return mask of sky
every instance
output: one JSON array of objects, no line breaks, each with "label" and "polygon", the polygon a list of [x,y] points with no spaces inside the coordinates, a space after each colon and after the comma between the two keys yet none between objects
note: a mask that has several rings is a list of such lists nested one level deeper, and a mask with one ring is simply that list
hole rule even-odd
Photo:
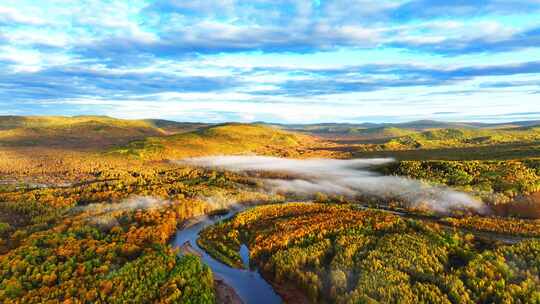
[{"label": "sky", "polygon": [[493,122],[540,119],[540,0],[317,0],[224,0],[86,1],[64,0],[52,1],[0,0],[0,115],[105,115],[122,118],[158,118],[182,121],[222,122],[227,121],[262,121],[286,123],[349,122],[395,122],[422,119]]}]

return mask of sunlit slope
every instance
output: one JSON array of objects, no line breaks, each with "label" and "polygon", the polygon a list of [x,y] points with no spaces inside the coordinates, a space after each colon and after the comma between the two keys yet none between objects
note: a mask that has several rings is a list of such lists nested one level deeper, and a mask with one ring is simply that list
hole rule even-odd
[{"label": "sunlit slope", "polygon": [[406,136],[415,134],[418,132],[413,130],[395,127],[382,127],[378,128],[373,128],[354,131],[353,134],[364,136],[368,138],[393,138]]},{"label": "sunlit slope", "polygon": [[201,128],[210,126],[212,124],[204,123],[200,123],[180,122],[158,119],[148,119],[141,121],[147,123],[156,128],[158,128],[164,131],[168,134],[171,135],[171,134],[184,133],[197,130]]},{"label": "sunlit slope", "polygon": [[404,136],[416,133],[417,131],[410,129],[401,128],[397,127],[384,127],[362,128],[357,127],[337,126],[330,126],[332,127],[313,129],[315,130],[307,130],[307,132],[311,132],[315,134],[328,135],[347,135],[363,137],[367,139],[370,138],[391,138]]},{"label": "sunlit slope", "polygon": [[130,141],[151,136],[161,136],[172,133],[171,130],[178,133],[180,126],[172,121],[165,125],[162,121],[142,120],[124,120],[101,116],[58,117],[54,116],[25,117],[21,116],[2,116],[0,120],[0,146],[53,146],[101,148],[105,146],[116,144],[124,144]]},{"label": "sunlit slope", "polygon": [[240,124],[233,123],[204,128],[197,131],[165,137],[152,137],[130,143],[126,147],[114,150],[113,152],[147,159],[169,159],[194,156],[209,155],[243,154],[250,153],[272,155],[293,156],[303,153],[302,148],[316,141],[311,137],[260,125]]},{"label": "sunlit slope", "polygon": [[530,127],[527,128],[484,129],[460,129],[456,128],[444,129],[435,129],[419,133],[415,133],[393,139],[382,145],[382,149],[393,150],[422,149],[457,147],[467,147],[483,145],[491,145],[507,143],[522,143],[540,141],[540,128]]}]

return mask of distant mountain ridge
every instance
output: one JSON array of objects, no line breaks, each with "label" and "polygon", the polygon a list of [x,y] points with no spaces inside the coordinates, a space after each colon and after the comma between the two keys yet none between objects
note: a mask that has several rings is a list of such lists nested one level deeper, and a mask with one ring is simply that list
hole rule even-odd
[{"label": "distant mountain ridge", "polygon": [[[265,125],[294,130],[306,130],[355,128],[362,129],[383,128],[387,127],[420,130],[439,128],[489,128],[512,127],[523,127],[540,126],[540,120],[518,121],[513,121],[498,123],[466,122],[440,121],[434,120],[418,120],[409,122],[395,123],[336,123],[330,122],[326,123],[300,124],[274,123],[262,121],[257,121],[245,124]],[[66,124],[87,121],[94,121],[106,123],[120,123],[118,122],[146,124],[157,128],[202,127],[223,124],[231,124],[236,122],[213,123],[197,122],[186,122],[174,120],[158,119],[120,119],[107,116],[93,115],[63,116],[30,116],[0,115],[0,129],[28,126],[30,124],[37,127]]]},{"label": "distant mountain ridge", "polygon": [[[498,142],[503,138],[523,138],[522,134],[511,134],[503,131],[536,131],[540,126],[540,121],[522,121],[503,123],[447,122],[428,120],[423,120],[401,123],[359,123],[280,124],[260,122],[256,123],[225,123],[221,124],[181,122],[159,119],[126,120],[103,116],[84,115],[71,117],[59,116],[0,116],[0,146],[55,146],[94,147],[121,146],[133,141],[138,141],[150,138],[168,138],[189,133],[200,141],[232,138],[237,135],[247,137],[253,136],[255,130],[261,134],[266,134],[268,140],[278,133],[290,139],[295,132],[323,137],[331,140],[338,137],[358,139],[358,143],[384,143],[396,138],[392,145],[398,147],[425,146],[427,141],[438,141],[441,146],[449,139],[433,138],[443,134],[455,134],[459,137],[451,140],[467,143],[472,142]],[[191,138],[179,136],[178,140],[187,140]],[[246,144],[246,141],[238,140],[237,144]],[[264,145],[264,139],[257,144]],[[214,134],[216,130],[222,131]]]},{"label": "distant mountain ridge", "polygon": [[434,129],[462,128],[471,129],[498,128],[507,127],[505,128],[540,126],[540,120],[522,121],[515,121],[500,123],[463,122],[454,122],[430,120],[418,120],[409,122],[397,123],[327,123],[305,124],[283,124],[259,122],[258,123],[294,130],[309,131],[313,132],[318,131],[322,133],[333,133],[332,130],[359,129],[388,128],[392,128],[409,129],[419,131]]}]

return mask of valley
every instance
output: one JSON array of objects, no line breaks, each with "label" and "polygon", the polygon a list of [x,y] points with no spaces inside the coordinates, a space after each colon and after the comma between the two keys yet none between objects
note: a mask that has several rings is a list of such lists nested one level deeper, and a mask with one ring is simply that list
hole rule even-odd
[{"label": "valley", "polygon": [[[539,300],[540,190],[539,130],[533,122],[498,125],[464,123],[420,122],[389,126],[336,124],[332,125],[203,124],[145,120],[129,121],[105,117],[0,117],[0,303],[228,303],[233,300],[250,304],[249,290],[268,290],[268,303],[369,303],[374,302],[476,303],[533,302]],[[250,271],[244,268],[247,254]]]},{"label": "valley", "polygon": [[0,2],[0,304],[518,304],[540,304],[540,0],[441,1],[437,0],[252,0],[60,1],[4,0]]}]

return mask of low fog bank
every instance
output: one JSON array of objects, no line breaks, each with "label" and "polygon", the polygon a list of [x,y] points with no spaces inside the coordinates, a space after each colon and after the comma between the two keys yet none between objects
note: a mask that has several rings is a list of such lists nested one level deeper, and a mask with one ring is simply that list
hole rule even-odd
[{"label": "low fog bank", "polygon": [[235,210],[241,208],[242,204],[236,200],[229,197],[221,193],[217,193],[211,196],[198,196],[197,199],[206,203],[211,210]]},{"label": "low fog bank", "polygon": [[159,208],[171,205],[172,202],[158,198],[146,196],[139,196],[135,195],[119,203],[95,203],[73,208],[71,211],[75,213],[82,212],[88,212],[87,216],[88,216],[90,222],[103,228],[109,228],[120,225],[119,224],[115,214],[117,212],[124,212],[142,209],[146,210]]},{"label": "low fog bank", "polygon": [[395,160],[389,158],[344,160],[326,159],[315,159],[303,160],[256,156],[219,156],[213,157],[188,158],[178,162],[182,164],[211,168],[215,168],[239,172],[258,172],[287,174],[289,178],[260,178],[266,189],[272,192],[283,192],[301,195],[313,195],[319,192],[334,195],[343,195],[349,197],[373,197],[382,199],[386,201],[393,200],[400,201],[413,208],[426,208],[438,213],[445,214],[458,210],[471,210],[481,214],[488,213],[488,209],[483,202],[479,201],[464,193],[453,190],[447,187],[428,185],[420,181],[402,177],[392,176],[385,176],[369,171],[370,167],[390,163]]},{"label": "low fog bank", "polygon": [[[226,211],[225,213],[213,214],[208,214],[196,216],[188,219],[184,221],[182,225],[182,230],[196,225],[202,225],[206,226],[211,225],[219,221],[229,218],[235,214],[239,213],[248,208],[248,207],[237,203],[233,201],[223,205],[218,209],[213,210],[222,210]],[[210,202],[210,206],[212,206]]]},{"label": "low fog bank", "polygon": [[163,200],[158,198],[146,196],[139,196],[135,195],[119,203],[111,204],[95,203],[84,206],[74,208],[74,211],[89,211],[97,213],[108,213],[116,211],[127,211],[141,209],[148,209],[157,208],[171,204],[171,201]]}]

